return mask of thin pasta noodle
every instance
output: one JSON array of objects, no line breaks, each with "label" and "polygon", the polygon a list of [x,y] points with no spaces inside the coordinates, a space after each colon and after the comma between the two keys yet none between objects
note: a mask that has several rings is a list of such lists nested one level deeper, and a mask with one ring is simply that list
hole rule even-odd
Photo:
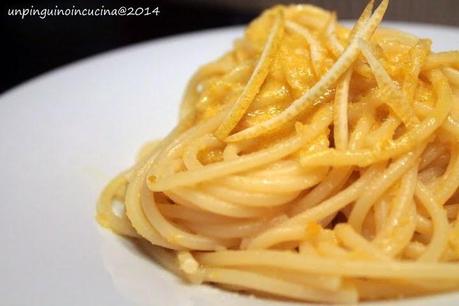
[{"label": "thin pasta noodle", "polygon": [[351,30],[338,23],[336,14],[310,5],[277,6],[266,11],[251,23],[232,49],[220,58],[200,68],[188,83],[181,105],[178,125],[162,140],[148,143],[140,150],[135,164],[111,180],[102,192],[97,205],[97,221],[118,234],[133,238],[161,265],[192,284],[211,283],[227,290],[247,292],[262,296],[322,303],[349,303],[423,295],[459,289],[459,51],[431,52],[431,40],[379,27],[389,1],[383,0],[377,6],[371,0]]}]

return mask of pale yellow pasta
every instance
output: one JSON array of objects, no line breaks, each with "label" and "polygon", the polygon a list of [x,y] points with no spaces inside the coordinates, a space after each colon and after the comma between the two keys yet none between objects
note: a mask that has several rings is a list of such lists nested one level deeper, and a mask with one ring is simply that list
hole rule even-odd
[{"label": "pale yellow pasta", "polygon": [[121,235],[133,237],[163,266],[192,284],[211,283],[226,289],[254,293],[259,295],[321,303],[345,303],[423,295],[459,289],[459,65],[459,51],[432,53],[430,40],[392,30],[378,28],[388,5],[388,0],[382,0],[373,12],[374,1],[370,1],[353,28],[349,29],[337,23],[335,14],[310,5],[277,6],[266,11],[249,25],[243,37],[236,42],[233,49],[220,58],[200,68],[189,82],[180,109],[180,118],[176,128],[162,141],[147,144],[141,151],[135,164],[112,180],[101,194],[97,207],[97,219],[101,225]]}]

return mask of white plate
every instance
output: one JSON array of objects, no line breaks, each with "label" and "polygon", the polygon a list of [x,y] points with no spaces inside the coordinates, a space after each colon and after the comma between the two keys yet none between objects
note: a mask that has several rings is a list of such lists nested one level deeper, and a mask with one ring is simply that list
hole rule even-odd
[{"label": "white plate", "polygon": [[[137,251],[129,242],[99,228],[94,220],[95,202],[104,184],[119,171],[130,165],[136,152],[144,141],[163,136],[176,122],[178,103],[187,80],[198,66],[218,56],[231,47],[233,39],[241,34],[241,28],[230,28],[174,37],[141,44],[107,53],[50,72],[0,96],[0,305],[178,305],[182,306],[239,305],[292,305],[292,303],[273,302],[226,292],[207,286],[192,286],[184,284]],[[459,48],[459,29],[409,24],[390,24],[423,37],[433,37],[435,50]],[[449,294],[398,302],[392,305],[447,305],[458,305],[459,294]]]}]

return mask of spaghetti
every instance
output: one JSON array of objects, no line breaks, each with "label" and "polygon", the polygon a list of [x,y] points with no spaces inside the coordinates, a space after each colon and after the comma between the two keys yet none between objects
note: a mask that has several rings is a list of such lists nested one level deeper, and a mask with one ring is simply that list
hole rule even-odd
[{"label": "spaghetti", "polygon": [[190,81],[180,108],[180,119],[175,129],[161,141],[149,143],[142,149],[134,166],[117,176],[103,191],[97,206],[97,218],[100,224],[119,234],[139,239],[151,255],[168,269],[193,283],[209,282],[228,289],[312,302],[347,303],[366,300],[414,296],[459,289],[459,51],[432,53],[430,41],[397,31],[378,28],[389,2],[383,0],[373,12],[373,0],[367,6],[353,28],[349,29],[336,22],[336,14],[310,5],[278,6],[266,11],[249,25],[243,38],[236,41],[232,50],[219,59],[200,68]]}]

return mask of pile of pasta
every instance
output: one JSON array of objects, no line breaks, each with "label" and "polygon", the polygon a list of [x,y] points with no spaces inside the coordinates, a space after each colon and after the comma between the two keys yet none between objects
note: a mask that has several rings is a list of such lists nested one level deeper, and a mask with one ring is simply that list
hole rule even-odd
[{"label": "pile of pasta", "polygon": [[200,68],[189,82],[181,105],[179,123],[164,140],[149,143],[142,149],[135,164],[111,181],[102,194],[96,211],[99,223],[119,234],[136,238],[159,263],[192,283],[212,283],[227,289],[265,296],[314,302],[351,303],[357,301],[415,296],[459,289],[459,69],[459,51],[432,53],[431,41],[394,30],[378,28],[389,2],[384,0],[375,8],[371,0],[351,30],[337,23],[336,14],[310,5],[278,6],[266,11],[249,25],[243,37],[234,43],[234,48],[220,58]]}]

